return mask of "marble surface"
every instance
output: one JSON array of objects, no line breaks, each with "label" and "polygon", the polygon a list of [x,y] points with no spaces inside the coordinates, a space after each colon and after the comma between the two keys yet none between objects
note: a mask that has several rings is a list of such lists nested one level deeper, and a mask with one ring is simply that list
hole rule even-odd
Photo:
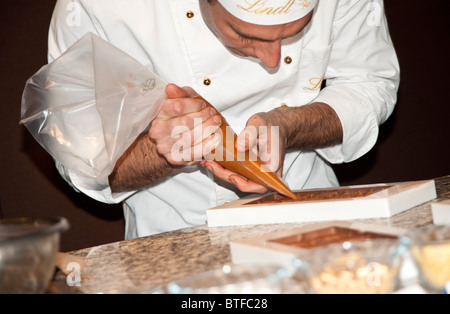
[{"label": "marble surface", "polygon": [[[270,232],[295,228],[305,224],[282,224],[209,228],[205,225],[132,240],[107,244],[68,253],[72,255],[84,258],[85,263],[81,270],[82,280],[79,286],[75,286],[67,289],[67,279],[63,277],[56,277],[51,286],[50,292],[91,293],[148,293],[157,292],[171,281],[181,279],[190,275],[218,268],[231,263],[231,258],[228,242],[260,235]],[[362,222],[406,229],[411,229],[423,227],[432,223],[431,203],[426,203],[388,219],[381,219],[361,220]],[[450,176],[435,179],[438,199],[450,199]]]}]

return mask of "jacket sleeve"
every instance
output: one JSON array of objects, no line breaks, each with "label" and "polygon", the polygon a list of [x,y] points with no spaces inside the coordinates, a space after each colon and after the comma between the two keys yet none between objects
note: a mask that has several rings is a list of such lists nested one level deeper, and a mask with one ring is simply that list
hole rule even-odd
[{"label": "jacket sleeve", "polygon": [[341,0],[337,9],[333,26],[334,42],[327,71],[325,75],[326,86],[314,101],[326,103],[332,107],[340,118],[343,128],[344,136],[342,145],[317,150],[318,153],[331,163],[339,163],[350,162],[359,158],[368,152],[375,144],[378,138],[379,126],[386,121],[393,111],[397,98],[400,70],[394,47],[390,37],[382,0],[369,1]]},{"label": "jacket sleeve", "polygon": [[[85,35],[86,33],[91,32],[101,37],[106,40],[106,37],[100,25],[93,15],[90,11],[92,0],[82,0],[78,1],[66,0],[58,0],[55,7],[49,31],[48,48],[48,63],[52,62],[60,56],[71,46]],[[109,185],[108,178],[96,179],[84,177],[65,167],[62,164],[55,160],[57,170],[67,183],[77,191],[81,192],[98,201],[106,203],[119,203],[135,192],[113,194]]]},{"label": "jacket sleeve", "polygon": [[106,40],[106,37],[101,26],[95,18],[90,9],[92,0],[81,0],[77,1],[67,0],[58,0],[55,6],[50,26],[48,42],[48,61],[51,62],[55,60],[77,41],[83,37],[86,33],[91,32],[100,37]]}]

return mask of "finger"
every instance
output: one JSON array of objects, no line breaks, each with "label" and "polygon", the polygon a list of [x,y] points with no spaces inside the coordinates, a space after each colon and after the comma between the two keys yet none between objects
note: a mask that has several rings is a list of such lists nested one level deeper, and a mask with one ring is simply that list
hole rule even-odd
[{"label": "finger", "polygon": [[244,152],[255,146],[257,141],[258,135],[258,131],[256,127],[252,125],[245,127],[243,131],[239,134],[236,143],[236,147],[238,151],[243,152]]},{"label": "finger", "polygon": [[[199,125],[193,129],[189,129],[186,127],[178,127],[173,129],[171,137],[154,139],[158,153],[166,157],[171,163],[175,162],[201,160],[203,156],[211,153],[221,142],[221,135],[215,133],[220,127],[221,119],[215,116],[206,121],[204,124]],[[149,135],[154,135],[155,133]]]},{"label": "finger", "polygon": [[251,117],[247,122],[247,124],[243,131],[239,135],[236,143],[236,147],[239,151],[243,151],[250,150],[257,145],[257,141],[260,135],[260,127],[263,127],[267,126],[267,121],[261,117],[261,114],[256,114]]},{"label": "finger", "polygon": [[170,99],[183,98],[192,98],[198,96],[198,94],[192,88],[188,87],[180,87],[175,84],[168,84],[165,89],[167,96]]},{"label": "finger", "polygon": [[262,194],[268,192],[267,188],[252,181],[248,180],[229,170],[224,168],[217,163],[213,161],[202,161],[201,164],[208,169],[217,177],[225,181],[235,185],[239,190],[243,192],[254,193],[258,193]]},{"label": "finger", "polygon": [[148,135],[157,143],[157,149],[160,154],[164,155],[172,151],[173,147],[176,143],[181,151],[201,142],[209,137],[219,129],[222,121],[215,110],[210,108],[206,108],[200,112],[166,120],[158,119],[153,122]]},{"label": "finger", "polygon": [[211,126],[220,126],[221,120],[217,113],[214,109],[209,108],[205,108],[201,111],[187,114],[181,116],[166,120],[164,122],[158,121],[157,122],[165,125],[165,127],[171,130],[171,135],[172,137],[185,132],[193,130],[197,133],[195,133],[197,139],[199,138],[198,135],[203,136],[201,139],[202,140],[209,136],[218,129],[217,128],[213,131],[208,134],[202,134],[201,130],[207,130]]},{"label": "finger", "polygon": [[258,146],[260,154],[260,159],[272,172],[276,172],[282,169],[283,160],[284,156],[284,149],[281,142],[280,136],[280,132],[279,127],[271,126],[270,128],[266,128],[266,130],[261,130],[264,128],[260,128],[260,135],[258,141]]},{"label": "finger", "polygon": [[187,150],[184,154],[185,162],[188,159],[199,162],[203,160],[204,156],[209,154],[220,145],[221,141],[221,135],[219,134],[213,134],[201,142],[194,145]]},{"label": "finger", "polygon": [[216,162],[211,160],[206,160],[201,163],[205,168],[206,168],[212,172],[215,176],[227,182],[231,183],[230,179],[229,181],[230,176],[235,175],[237,174],[233,172],[225,168],[224,168]]},{"label": "finger", "polygon": [[200,99],[184,98],[178,98],[174,99],[169,99],[165,100],[161,110],[158,115],[156,119],[161,119],[165,120],[191,113],[200,111],[206,108],[206,103]]},{"label": "finger", "polygon": [[[186,128],[188,127],[175,127],[172,132],[171,139],[175,138],[179,144],[184,148],[182,149],[187,149],[193,146],[200,144],[209,138],[219,130],[221,122],[221,119],[216,115],[207,120],[203,123],[196,126],[191,129]],[[163,142],[170,142],[170,140],[162,141]]]},{"label": "finger", "polygon": [[197,163],[203,160],[203,155],[208,153],[215,149],[221,142],[221,136],[217,134],[213,134],[208,138],[201,142],[196,145],[185,148],[177,143],[173,146],[171,152],[168,154],[163,154],[166,158],[171,164],[178,165],[193,165],[193,163]]},{"label": "finger", "polygon": [[268,190],[267,188],[254,182],[250,180],[248,180],[238,175],[231,175],[229,179],[240,191],[250,193],[254,193],[263,194],[267,192]]}]

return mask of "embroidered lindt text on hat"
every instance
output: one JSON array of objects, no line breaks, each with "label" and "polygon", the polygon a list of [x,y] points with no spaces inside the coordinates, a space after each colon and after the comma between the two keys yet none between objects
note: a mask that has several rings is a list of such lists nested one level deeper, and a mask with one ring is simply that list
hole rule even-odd
[{"label": "embroidered lindt text on hat", "polygon": [[300,19],[308,15],[316,6],[319,0],[217,0],[226,10],[237,18],[249,23],[261,25],[276,25],[289,23]]},{"label": "embroidered lindt text on hat", "polygon": [[260,15],[266,14],[267,15],[279,15],[288,14],[295,5],[299,5],[303,8],[308,8],[311,4],[311,0],[286,0],[285,4],[277,7],[271,6],[267,4],[268,0],[245,0],[246,6],[241,5],[237,5],[237,7],[248,12]]}]

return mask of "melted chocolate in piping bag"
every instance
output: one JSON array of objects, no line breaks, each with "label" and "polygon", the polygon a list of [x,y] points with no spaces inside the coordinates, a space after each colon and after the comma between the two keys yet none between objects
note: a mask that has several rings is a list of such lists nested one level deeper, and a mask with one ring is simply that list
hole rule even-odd
[{"label": "melted chocolate in piping bag", "polygon": [[222,120],[221,129],[223,139],[220,145],[207,157],[215,161],[223,167],[232,171],[271,190],[279,193],[292,199],[297,199],[296,195],[286,186],[276,174],[268,170],[258,157],[248,151],[244,153],[242,152],[238,152],[235,145],[237,138],[237,136],[223,116],[208,102],[200,96],[195,99],[201,99],[209,106],[215,109]]}]

